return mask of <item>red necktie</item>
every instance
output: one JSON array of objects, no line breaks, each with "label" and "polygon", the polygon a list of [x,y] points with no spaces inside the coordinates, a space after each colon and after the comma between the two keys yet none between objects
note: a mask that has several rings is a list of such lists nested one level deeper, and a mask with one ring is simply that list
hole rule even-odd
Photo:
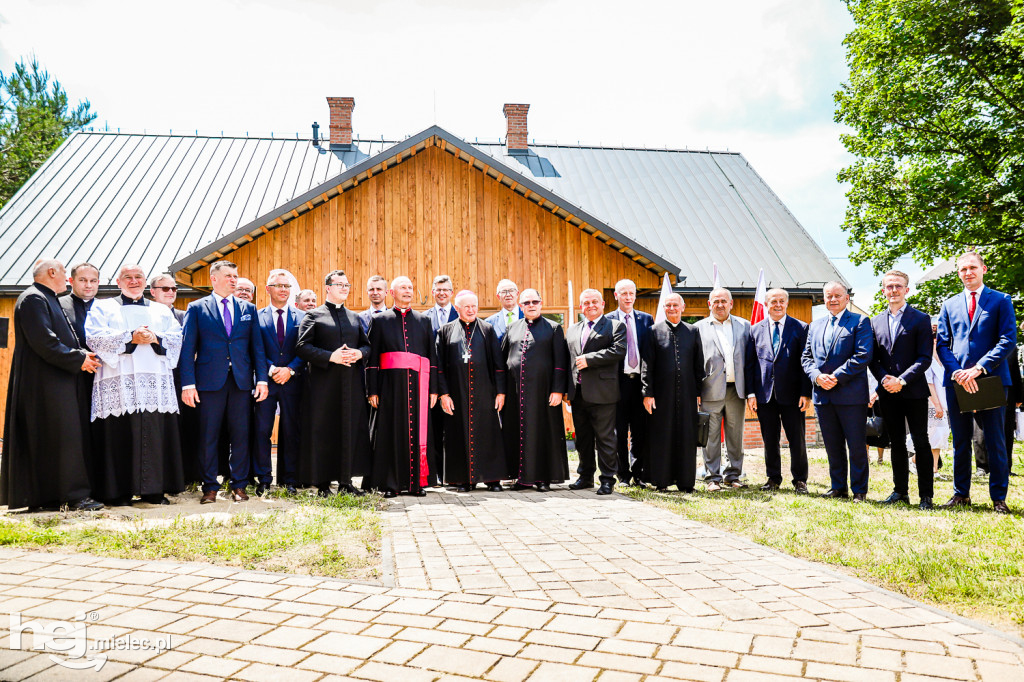
[{"label": "red necktie", "polygon": [[977,304],[976,296],[977,296],[976,292],[972,291],[971,293],[970,291],[971,297],[969,308],[969,321],[973,323],[973,318],[976,310]]}]

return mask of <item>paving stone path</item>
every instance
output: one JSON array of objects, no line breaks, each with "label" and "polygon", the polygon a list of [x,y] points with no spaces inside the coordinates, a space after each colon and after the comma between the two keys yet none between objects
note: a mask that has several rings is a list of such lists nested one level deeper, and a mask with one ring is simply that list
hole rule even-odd
[{"label": "paving stone path", "polygon": [[[1015,638],[653,507],[616,494],[608,498],[563,489],[552,493],[430,493],[426,498],[400,498],[384,513],[392,533],[385,547],[385,585],[237,570],[197,563],[147,562],[0,549],[0,611],[48,624],[86,614],[82,626],[90,647],[86,656],[32,652],[32,635],[25,633],[19,645],[0,625],[0,680],[373,680],[405,682],[482,679],[498,682],[707,680],[730,682],[811,679],[876,682],[912,682],[960,680],[1024,681],[1024,646]],[[108,658],[98,671],[69,669],[101,654]]]}]

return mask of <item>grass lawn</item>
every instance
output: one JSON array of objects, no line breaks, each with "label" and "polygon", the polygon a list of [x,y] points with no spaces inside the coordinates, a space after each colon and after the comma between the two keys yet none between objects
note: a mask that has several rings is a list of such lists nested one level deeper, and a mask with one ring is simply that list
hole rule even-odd
[{"label": "grass lawn", "polygon": [[[862,579],[971,618],[982,620],[1019,635],[1024,635],[1024,477],[1011,477],[1007,501],[1013,513],[1009,517],[993,513],[986,480],[973,479],[971,491],[974,508],[969,511],[922,511],[917,508],[916,476],[911,475],[910,494],[915,507],[878,505],[892,490],[892,473],[887,450],[885,463],[871,465],[868,504],[853,504],[848,500],[828,500],[817,496],[828,489],[827,463],[823,450],[810,451],[809,495],[797,495],[787,479],[781,491],[767,494],[756,489],[765,481],[763,460],[758,451],[744,460],[750,488],[706,494],[700,485],[694,495],[622,487],[617,489],[639,500],[665,507],[687,518],[742,535],[754,541],[792,555],[831,565]],[[942,479],[935,482],[935,504],[943,503],[952,495],[952,452],[943,457]],[[1016,444],[1013,470],[1024,474],[1024,448]],[[788,475],[788,452],[783,452],[783,472]]]},{"label": "grass lawn", "polygon": [[[77,551],[122,558],[156,560],[203,561],[252,569],[359,579],[378,578],[382,524],[379,512],[384,502],[377,496],[355,497],[343,494],[324,499],[302,492],[296,497],[274,492],[271,501],[275,506],[254,512],[229,506],[231,513],[212,511],[195,503],[196,494],[186,493],[174,499],[185,498],[184,508],[195,513],[178,513],[173,517],[120,512],[109,510],[96,513],[57,513],[31,516],[11,515],[0,517],[0,546],[57,551]],[[154,515],[169,508],[155,507]]]}]

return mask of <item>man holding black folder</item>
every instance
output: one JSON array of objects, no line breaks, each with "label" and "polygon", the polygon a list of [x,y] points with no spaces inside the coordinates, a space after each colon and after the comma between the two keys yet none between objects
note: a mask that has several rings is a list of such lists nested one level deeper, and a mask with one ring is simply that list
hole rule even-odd
[{"label": "man holding black folder", "polygon": [[[982,428],[988,453],[990,493],[996,513],[1010,513],[1006,501],[1009,466],[1003,427],[1007,388],[1011,383],[1006,357],[1016,349],[1016,322],[1011,297],[984,286],[983,278],[987,268],[979,254],[968,250],[957,259],[957,272],[966,289],[944,302],[940,314],[937,335],[937,353],[945,369],[948,412],[954,443],[954,495],[942,506],[948,508],[970,506],[971,462],[971,439],[975,415]],[[996,392],[994,399],[988,401],[990,389]],[[998,383],[989,377],[999,378]]]}]

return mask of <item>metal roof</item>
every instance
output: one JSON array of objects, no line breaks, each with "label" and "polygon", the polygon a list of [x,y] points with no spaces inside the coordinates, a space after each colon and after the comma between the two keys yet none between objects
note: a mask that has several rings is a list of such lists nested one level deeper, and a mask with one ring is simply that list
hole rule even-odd
[{"label": "metal roof", "polygon": [[121,264],[138,263],[149,273],[163,271],[179,257],[192,252],[298,196],[393,143],[367,140],[351,151],[333,151],[296,139],[76,132],[65,141],[0,212],[0,288],[25,287],[31,282],[31,267],[39,257],[55,257],[69,264],[88,260],[101,270],[101,283],[113,283]]},{"label": "metal roof", "polygon": [[755,288],[760,268],[764,267],[766,284],[791,289],[818,289],[829,280],[845,281],[819,246],[740,153],[724,152],[531,144],[528,154],[508,154],[503,144],[477,142],[473,145],[604,220],[607,224],[679,266],[687,287],[709,288],[713,283],[713,262],[718,264],[721,284],[726,287]]},{"label": "metal roof", "polygon": [[251,226],[265,222],[342,178],[423,137],[440,136],[476,157],[503,165],[541,192],[658,264],[686,276],[686,287],[710,287],[712,262],[718,262],[723,286],[752,287],[762,266],[770,285],[813,290],[829,279],[842,279],[823,252],[741,155],[734,153],[634,149],[532,144],[527,155],[510,154],[498,143],[469,143],[435,126],[403,142],[357,140],[351,151],[340,152],[311,146],[310,140],[80,132],[71,135],[0,212],[0,290],[27,286],[33,262],[43,255],[71,263],[87,260],[100,267],[103,282],[113,282],[120,264],[133,261],[152,274],[211,252]]}]

